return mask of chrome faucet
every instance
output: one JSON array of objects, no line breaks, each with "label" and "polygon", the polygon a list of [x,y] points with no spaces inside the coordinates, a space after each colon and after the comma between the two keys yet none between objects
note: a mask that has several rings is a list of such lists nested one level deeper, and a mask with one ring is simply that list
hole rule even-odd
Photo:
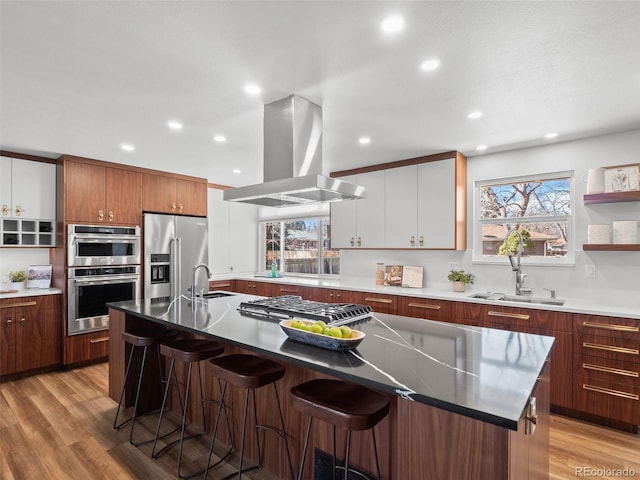
[{"label": "chrome faucet", "polygon": [[192,283],[190,288],[191,292],[191,301],[195,301],[198,295],[196,275],[199,268],[203,268],[207,271],[208,278],[211,277],[211,272],[209,268],[206,264],[198,264],[193,268],[192,273]]},{"label": "chrome faucet", "polygon": [[[515,273],[516,282],[515,291],[515,295],[524,295],[533,293],[531,288],[523,287],[526,275],[521,269],[521,258],[524,247],[524,238],[517,228],[509,233],[506,238],[506,243],[508,256],[512,269]],[[514,261],[512,253],[510,251],[508,244],[509,239],[514,232],[518,237],[518,244],[516,252],[516,261]]]}]

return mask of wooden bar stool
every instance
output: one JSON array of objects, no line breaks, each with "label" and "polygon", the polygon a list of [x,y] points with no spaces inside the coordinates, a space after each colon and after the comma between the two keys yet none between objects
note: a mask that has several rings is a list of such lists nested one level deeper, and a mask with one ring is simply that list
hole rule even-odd
[{"label": "wooden bar stool", "polygon": [[[134,442],[133,439],[135,423],[138,416],[138,404],[148,349],[150,347],[155,347],[158,363],[159,371],[162,372],[162,363],[158,346],[163,341],[176,338],[178,334],[175,331],[156,328],[140,328],[129,331],[122,331],[122,339],[131,346],[130,352],[123,382],[123,386],[115,416],[113,425],[114,429],[119,429],[127,423],[131,422],[131,427],[129,440],[132,445],[137,446],[151,441]],[[134,409],[131,417],[118,423],[118,419],[125,393],[127,381],[135,351],[137,347],[142,347],[143,351],[142,360],[138,376],[138,380],[134,404]]]},{"label": "wooden bar stool", "polygon": [[380,468],[374,431],[373,427],[383,419],[389,412],[389,399],[385,395],[349,382],[330,379],[315,379],[293,387],[291,391],[294,408],[309,416],[298,479],[302,477],[313,417],[333,425],[333,470],[335,479],[336,461],[336,427],[345,428],[347,432],[344,473],[344,480],[347,480],[349,472],[349,459],[351,432],[371,429],[378,477],[381,478]]},{"label": "wooden bar stool", "polygon": [[[208,400],[204,400],[200,362],[217,356],[223,353],[224,345],[214,341],[201,339],[175,339],[160,343],[160,353],[171,360],[169,371],[163,397],[162,405],[155,434],[151,456],[155,459],[173,445],[180,444],[177,462],[177,475],[182,479],[190,478],[203,473],[204,469],[187,476],[183,475],[181,469],[181,463],[184,440],[202,435],[206,430],[204,403]],[[156,452],[156,448],[158,440],[169,436],[178,431],[178,428],[161,436],[159,434],[166,407],[168,393],[171,386],[176,388],[182,412],[182,422],[179,428],[181,433],[179,438],[167,444]],[[202,410],[203,426],[203,432],[185,437],[186,422],[188,409],[192,368],[193,363],[197,364],[200,395],[200,405]],[[176,360],[188,364],[184,397],[181,396],[175,366]],[[229,421],[227,416],[227,425],[229,428]]]},{"label": "wooden bar stool", "polygon": [[[217,430],[219,417],[228,383],[245,390],[245,394],[239,464],[237,476],[239,480],[244,472],[262,467],[263,455],[259,435],[259,429],[271,431],[277,435],[284,443],[288,459],[291,478],[295,478],[292,464],[276,382],[284,376],[285,369],[282,365],[267,359],[253,355],[241,354],[234,354],[215,358],[210,360],[214,373],[223,383],[221,390],[221,403],[219,407],[209,451],[209,460],[211,456]],[[258,423],[257,411],[255,397],[255,390],[268,384],[273,384],[281,427],[281,431]],[[243,470],[243,460],[249,396],[250,391],[252,395],[255,424],[255,435],[258,452],[258,463]],[[203,477],[206,480],[209,468],[208,466]],[[233,473],[224,478],[230,478],[237,473]]]}]

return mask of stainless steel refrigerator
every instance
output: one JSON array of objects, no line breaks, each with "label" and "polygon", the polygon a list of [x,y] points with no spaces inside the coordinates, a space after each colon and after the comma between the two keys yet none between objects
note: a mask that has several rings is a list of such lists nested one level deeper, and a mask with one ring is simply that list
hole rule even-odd
[{"label": "stainless steel refrigerator", "polygon": [[[174,297],[181,294],[190,297],[190,287],[193,280],[193,268],[200,263],[208,264],[208,218],[144,213],[144,297],[148,299],[164,297]],[[198,289],[207,289],[207,278],[205,269],[198,269],[197,276],[197,283]]]}]

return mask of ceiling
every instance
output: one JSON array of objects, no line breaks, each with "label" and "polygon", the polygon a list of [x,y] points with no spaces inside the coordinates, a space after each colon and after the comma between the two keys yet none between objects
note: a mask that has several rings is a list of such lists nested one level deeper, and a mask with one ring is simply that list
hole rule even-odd
[{"label": "ceiling", "polygon": [[[238,186],[262,182],[263,105],[294,93],[322,106],[324,173],[452,150],[478,156],[477,145],[487,145],[486,153],[640,128],[640,2],[522,2],[436,1],[432,2],[334,1],[0,1],[1,38],[0,147],[5,150],[55,157],[62,153],[204,177],[214,183]],[[395,35],[384,35],[378,25],[388,14],[404,16],[406,28]],[[418,68],[422,60],[439,57],[441,68],[427,73]],[[262,93],[252,96],[243,91],[248,81],[260,85]],[[173,119],[184,123],[181,132],[170,131],[165,122]],[[122,152],[121,143],[134,144],[135,152]],[[485,114],[475,121],[466,117],[473,110]],[[213,142],[214,133],[226,136],[226,143]],[[364,134],[372,139],[369,145],[358,144]],[[556,139],[542,139],[549,132],[558,132]]]}]

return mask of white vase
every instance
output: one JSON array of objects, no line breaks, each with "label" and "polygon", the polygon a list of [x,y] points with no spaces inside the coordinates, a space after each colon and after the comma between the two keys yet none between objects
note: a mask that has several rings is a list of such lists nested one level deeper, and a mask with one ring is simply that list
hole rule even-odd
[{"label": "white vase", "polygon": [[453,282],[452,283],[452,287],[454,292],[464,292],[466,287],[466,284],[463,282],[459,281],[455,281]]},{"label": "white vase", "polygon": [[24,289],[25,287],[25,281],[21,281],[23,282],[11,282],[10,285],[10,290],[17,290],[19,291]]}]

